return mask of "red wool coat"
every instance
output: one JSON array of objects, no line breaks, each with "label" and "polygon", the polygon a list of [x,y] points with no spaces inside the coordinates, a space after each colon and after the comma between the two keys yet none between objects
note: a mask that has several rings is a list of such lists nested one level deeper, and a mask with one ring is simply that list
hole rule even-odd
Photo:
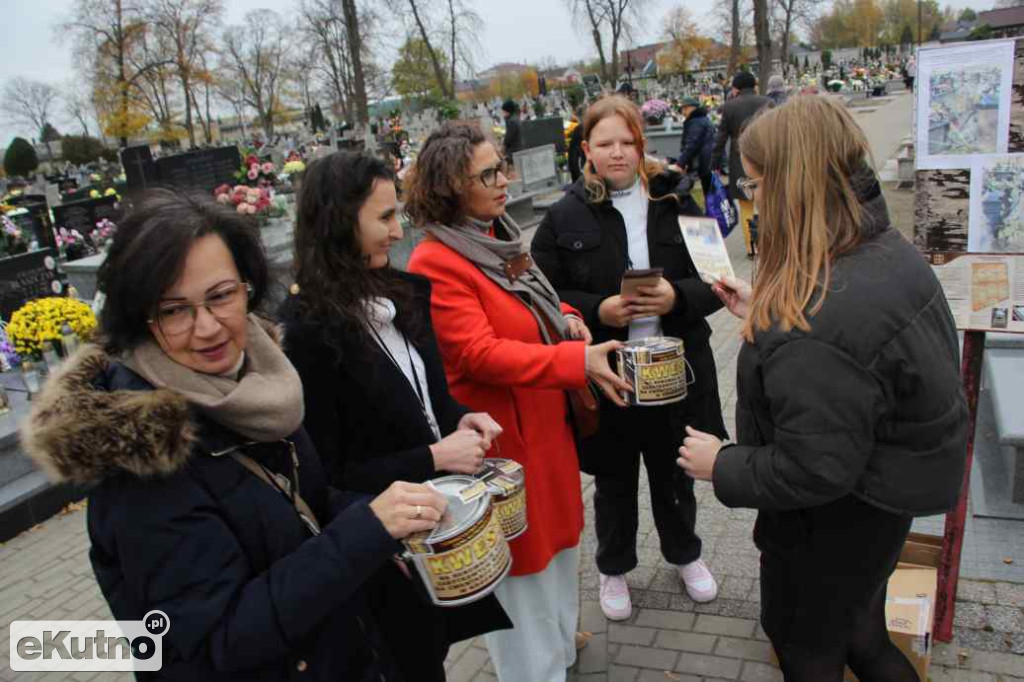
[{"label": "red wool coat", "polygon": [[[511,458],[524,466],[526,480],[528,531],[511,542],[513,558],[512,575],[529,575],[544,570],[555,553],[578,544],[583,525],[583,509],[578,462],[572,431],[567,419],[566,389],[583,387],[586,383],[584,342],[570,341],[545,346],[535,318],[522,301],[487,278],[474,264],[438,241],[427,240],[415,247],[408,268],[432,281],[431,314],[452,396],[472,410],[488,413],[505,429],[488,456]],[[574,309],[562,303],[563,313],[574,313]]]}]

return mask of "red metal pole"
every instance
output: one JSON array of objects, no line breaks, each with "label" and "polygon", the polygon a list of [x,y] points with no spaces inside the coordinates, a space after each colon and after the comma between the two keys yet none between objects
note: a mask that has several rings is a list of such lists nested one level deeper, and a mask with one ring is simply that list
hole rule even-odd
[{"label": "red metal pole", "polygon": [[955,602],[966,519],[971,467],[972,467],[978,399],[980,387],[985,338],[985,331],[965,331],[962,360],[962,378],[968,406],[968,433],[966,459],[960,495],[956,507],[946,515],[944,534],[939,568],[934,629],[934,638],[946,643],[952,640]]}]

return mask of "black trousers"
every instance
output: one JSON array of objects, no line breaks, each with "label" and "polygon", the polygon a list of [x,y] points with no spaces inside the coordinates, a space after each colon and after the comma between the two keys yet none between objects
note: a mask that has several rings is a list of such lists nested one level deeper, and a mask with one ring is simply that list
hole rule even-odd
[{"label": "black trousers", "polygon": [[774,646],[787,682],[841,682],[846,664],[862,682],[917,682],[916,672],[901,651],[892,643],[887,632],[884,612],[887,581],[894,570],[913,519],[878,509],[850,495],[820,507],[784,512],[760,512],[755,529],[755,540],[762,551],[761,564],[762,626]]},{"label": "black trousers", "polygon": [[[639,465],[641,457],[647,470],[652,510],[663,556],[669,563],[679,565],[694,561],[701,556],[702,542],[695,532],[696,508],[693,480],[677,466],[678,449],[682,442],[683,425],[690,422],[679,404],[664,406],[602,410],[601,447],[605,454],[595,476],[596,490],[594,500],[596,533],[598,544],[596,563],[600,572],[606,575],[622,575],[637,566],[636,539],[638,528],[638,499]],[[717,402],[717,392],[712,399]]]}]

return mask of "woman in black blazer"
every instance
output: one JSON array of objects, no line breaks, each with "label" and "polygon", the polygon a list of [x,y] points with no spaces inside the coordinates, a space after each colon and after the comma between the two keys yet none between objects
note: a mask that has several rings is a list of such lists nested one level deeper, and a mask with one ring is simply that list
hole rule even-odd
[{"label": "woman in black blazer", "polygon": [[[298,203],[295,237],[296,282],[280,313],[286,329],[285,350],[302,379],[306,408],[305,423],[333,484],[364,492],[383,490],[396,480],[420,482],[448,473],[475,473],[501,428],[486,414],[470,412],[450,396],[429,317],[430,285],[426,279],[389,268],[388,248],[402,237],[393,171],[381,160],[365,155],[339,152],[311,164],[306,170]],[[450,643],[512,625],[494,596],[457,609],[441,609],[425,604],[408,577],[397,568],[382,575],[370,603],[388,617],[382,627],[408,680],[444,680],[443,663]]]}]

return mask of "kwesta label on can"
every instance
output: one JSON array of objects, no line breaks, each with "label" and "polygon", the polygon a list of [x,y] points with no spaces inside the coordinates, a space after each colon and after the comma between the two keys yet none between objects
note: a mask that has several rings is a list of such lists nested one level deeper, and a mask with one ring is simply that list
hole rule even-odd
[{"label": "kwesta label on can", "polygon": [[469,596],[486,589],[503,574],[505,567],[512,559],[498,519],[489,512],[474,524],[456,537],[446,541],[442,545],[452,548],[445,551],[437,551],[431,556],[425,557],[424,565],[438,600],[462,600]]}]

